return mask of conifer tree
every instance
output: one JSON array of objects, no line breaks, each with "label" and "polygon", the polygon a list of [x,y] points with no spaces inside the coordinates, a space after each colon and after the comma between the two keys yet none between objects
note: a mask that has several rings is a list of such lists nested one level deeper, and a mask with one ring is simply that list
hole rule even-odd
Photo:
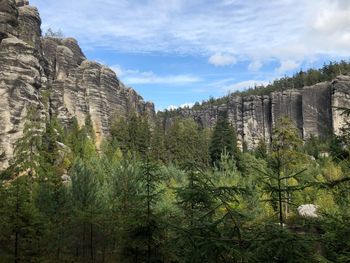
[{"label": "conifer tree", "polygon": [[[290,119],[286,118],[281,118],[273,132],[271,151],[269,158],[269,165],[271,170],[267,172],[261,171],[265,191],[270,195],[272,205],[277,211],[279,223],[282,228],[289,211],[289,207],[292,203],[292,196],[293,192],[300,191],[309,186],[309,182],[306,182],[302,177],[307,169],[298,167],[301,163],[297,160],[305,160],[305,156],[300,152],[302,141],[298,131]],[[293,184],[289,183],[293,180]]]},{"label": "conifer tree", "polygon": [[57,261],[61,260],[63,254],[67,252],[68,234],[66,230],[69,219],[69,215],[71,211],[70,202],[68,194],[68,190],[69,176],[65,173],[68,168],[67,155],[70,153],[68,147],[62,143],[64,141],[63,134],[63,130],[55,117],[51,116],[46,120],[45,130],[42,136],[42,141],[40,149],[40,167],[38,170],[38,180],[36,192],[36,206],[39,210],[47,219],[46,225],[50,229],[46,234],[46,240],[50,240],[49,246],[45,246],[47,257],[55,258]]},{"label": "conifer tree", "polygon": [[184,215],[181,226],[175,226],[177,234],[175,238],[177,245],[177,255],[180,262],[242,262],[244,255],[242,247],[241,226],[242,215],[238,213],[234,206],[238,201],[238,196],[245,192],[244,190],[234,185],[218,186],[203,172],[194,164],[188,164],[186,168],[188,176],[188,183],[186,187],[176,189],[178,201],[178,205],[183,209]]},{"label": "conifer tree", "polygon": [[[40,157],[39,150],[41,143],[42,123],[40,111],[37,106],[29,106],[27,109],[27,114],[24,125],[23,136],[15,143],[14,152],[14,156],[9,169],[8,169],[11,179],[9,183],[9,209],[13,222],[9,227],[14,237],[13,244],[14,261],[19,262],[23,260],[29,260],[31,252],[27,245],[31,242],[38,244],[41,235],[41,231],[38,225],[40,225],[40,217],[35,207],[33,198],[34,194],[34,184],[38,173]],[[33,257],[37,257],[36,253]]]},{"label": "conifer tree", "polygon": [[166,155],[165,140],[165,132],[160,122],[158,120],[157,122],[154,129],[151,134],[151,144],[150,142],[151,150],[151,159],[161,162],[165,163],[167,159],[165,155]]},{"label": "conifer tree", "polygon": [[218,119],[213,131],[209,149],[211,162],[214,165],[219,163],[221,155],[225,150],[232,158],[238,159],[238,155],[237,140],[235,131],[231,124],[228,122],[227,112],[222,112],[218,117]]},{"label": "conifer tree", "polygon": [[23,136],[15,143],[14,152],[14,156],[11,166],[15,169],[15,173],[19,174],[23,172],[27,174],[31,181],[33,180],[37,171],[40,157],[39,151],[41,140],[43,125],[40,112],[37,106],[31,106],[27,108],[27,115],[25,120],[23,132]]},{"label": "conifer tree", "polygon": [[167,138],[166,143],[166,148],[169,161],[177,164],[182,165],[189,162],[197,162],[202,159],[206,159],[201,155],[205,154],[199,146],[201,145],[200,131],[197,123],[190,119],[181,120],[179,119],[175,119],[166,135]]},{"label": "conifer tree", "polygon": [[90,160],[83,161],[82,159],[77,159],[71,170],[70,174],[72,178],[71,199],[72,197],[75,220],[75,225],[77,232],[75,232],[76,238],[76,248],[80,256],[85,259],[89,258],[93,263],[94,261],[96,249],[94,239],[94,228],[97,223],[96,220],[99,209],[98,202],[98,193],[99,183],[97,179],[96,168],[96,161]]}]

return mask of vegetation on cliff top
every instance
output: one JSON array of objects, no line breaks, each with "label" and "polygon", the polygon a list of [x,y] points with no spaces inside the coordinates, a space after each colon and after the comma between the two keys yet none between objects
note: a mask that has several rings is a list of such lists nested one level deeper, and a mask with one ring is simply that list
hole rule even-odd
[{"label": "vegetation on cliff top", "polygon": [[[338,62],[330,62],[329,64],[325,64],[322,68],[318,69],[310,69],[306,71],[301,70],[290,77],[286,76],[282,78],[275,80],[271,83],[266,86],[255,86],[243,91],[237,91],[229,94],[220,98],[211,98],[205,101],[195,103],[192,109],[195,110],[201,110],[209,107],[225,105],[229,101],[229,97],[234,96],[243,96],[257,95],[259,96],[268,95],[273,92],[286,90],[293,89],[302,89],[306,86],[311,86],[321,82],[331,81],[340,75],[346,75],[350,74],[350,62],[344,61]],[[178,107],[177,109],[167,110],[158,113],[159,116],[176,117],[183,109]]]}]

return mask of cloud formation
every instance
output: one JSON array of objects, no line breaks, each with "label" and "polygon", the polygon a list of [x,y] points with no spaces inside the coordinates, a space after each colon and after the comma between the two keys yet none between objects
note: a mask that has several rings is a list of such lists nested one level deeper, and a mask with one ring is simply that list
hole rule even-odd
[{"label": "cloud formation", "polygon": [[283,60],[280,62],[280,66],[276,69],[277,73],[278,73],[282,74],[289,71],[293,71],[297,70],[300,66],[300,63],[297,62],[292,60]]},{"label": "cloud formation", "polygon": [[231,92],[247,90],[247,89],[256,87],[257,86],[265,86],[269,84],[269,82],[261,80],[245,80],[247,81],[243,81],[235,83],[225,86],[223,86],[223,89],[227,92]]},{"label": "cloud formation", "polygon": [[209,58],[210,63],[217,66],[223,66],[233,64],[237,61],[250,61],[249,69],[253,71],[261,70],[262,65],[272,60],[279,61],[282,65],[276,70],[280,72],[293,68],[291,61],[305,62],[319,56],[334,57],[350,57],[350,5],[348,0],[273,0],[267,1],[225,0],[209,1],[168,0],[134,1],[120,0],[80,1],[62,0],[58,1],[48,0],[32,0],[31,4],[38,5],[44,19],[43,29],[59,25],[65,34],[77,37],[85,49],[90,48],[103,48],[125,52],[152,52],[175,53],[198,55]]},{"label": "cloud formation", "polygon": [[181,85],[197,83],[203,80],[199,77],[190,75],[190,74],[166,75],[158,75],[151,71],[146,72],[137,70],[129,69],[124,69],[118,65],[114,65],[109,67],[115,71],[118,77],[123,79],[123,81],[129,85],[142,84],[155,84],[172,85],[176,86]]},{"label": "cloud formation", "polygon": [[210,64],[217,66],[226,66],[234,64],[238,61],[236,59],[234,56],[227,54],[217,53],[213,55],[208,60]]},{"label": "cloud formation", "polygon": [[183,104],[179,105],[181,106],[169,105],[166,109],[170,111],[172,110],[175,110],[179,108],[191,108],[196,104],[194,103],[185,103]]}]

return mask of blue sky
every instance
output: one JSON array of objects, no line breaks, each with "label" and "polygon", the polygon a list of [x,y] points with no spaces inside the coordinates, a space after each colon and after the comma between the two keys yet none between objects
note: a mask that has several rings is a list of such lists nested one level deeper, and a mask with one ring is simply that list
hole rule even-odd
[{"label": "blue sky", "polygon": [[30,3],[38,7],[43,21],[42,28],[44,32],[49,28],[62,30],[65,36],[70,36],[77,39],[88,59],[97,61],[111,67],[125,84],[134,88],[147,100],[155,102],[157,109],[164,109],[171,105],[178,106],[225,95],[231,91],[242,90],[255,85],[266,84],[278,77],[292,74],[302,68],[319,67],[331,60],[350,59],[350,0],[271,0],[267,1],[255,0],[86,0],[82,1],[62,0],[31,0]]}]

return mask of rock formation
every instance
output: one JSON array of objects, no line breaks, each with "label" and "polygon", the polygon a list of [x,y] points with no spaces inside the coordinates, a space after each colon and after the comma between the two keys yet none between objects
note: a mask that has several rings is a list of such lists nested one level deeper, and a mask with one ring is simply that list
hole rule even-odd
[{"label": "rock formation", "polygon": [[[43,38],[40,29],[41,21],[38,10],[34,7],[30,6],[28,0],[0,0],[0,170],[6,167],[12,155],[14,142],[22,135],[24,118],[26,114],[27,105],[37,105],[46,115],[48,110],[52,113],[56,114],[64,125],[69,125],[75,116],[81,126],[84,122],[86,117],[90,115],[96,132],[97,144],[108,134],[111,121],[115,115],[124,116],[129,112],[134,111],[138,113],[147,112],[151,119],[155,116],[153,103],[145,102],[136,92],[119,81],[115,73],[107,67],[95,62],[88,61],[79,46],[75,39]],[[41,104],[40,98],[42,91],[50,91],[50,104],[48,108]]]},{"label": "rock formation", "polygon": [[271,140],[272,132],[277,123],[280,118],[285,116],[290,118],[299,130],[303,138],[307,140],[310,136],[325,137],[332,133],[339,134],[347,119],[337,108],[345,107],[350,109],[350,76],[338,76],[338,77],[330,83],[329,82],[319,83],[315,85],[298,90],[291,89],[280,92],[273,92],[268,95],[261,96],[253,95],[249,96],[243,95],[231,95],[228,99],[227,103],[217,106],[206,104],[199,108],[191,109],[180,109],[176,116],[168,117],[165,115],[164,123],[168,128],[171,123],[173,118],[177,117],[184,118],[192,118],[204,127],[214,127],[219,111],[227,111],[229,119],[236,129],[238,142],[241,147],[245,146],[250,149],[255,148],[262,139],[268,144]]},{"label": "rock formation", "polygon": [[[139,113],[147,112],[151,119],[155,117],[154,105],[143,100],[134,90],[125,86],[111,69],[98,63],[87,60],[76,40],[72,38],[42,37],[40,28],[41,20],[37,9],[29,5],[28,0],[0,0],[0,170],[6,167],[12,155],[14,142],[21,137],[27,105],[37,105],[42,111],[43,117],[49,113],[55,114],[64,125],[69,125],[75,116],[81,126],[89,115],[95,130],[98,144],[109,133],[110,125],[114,116],[123,116],[132,111]],[[298,90],[286,90],[262,96],[230,96],[225,104],[218,106],[207,104],[195,109],[181,109],[178,115],[184,118],[193,118],[204,127],[214,127],[219,111],[226,111],[237,132],[238,140],[241,146],[245,145],[249,148],[254,148],[262,140],[270,142],[273,130],[279,118],[287,116],[293,120],[303,138],[307,139],[312,135],[323,137],[333,132],[339,134],[346,120],[337,107],[350,107],[350,76],[340,76],[330,83],[326,82]],[[42,91],[49,91],[50,96],[49,105],[42,105],[41,98]],[[173,117],[165,117],[164,122],[169,127]]]}]

